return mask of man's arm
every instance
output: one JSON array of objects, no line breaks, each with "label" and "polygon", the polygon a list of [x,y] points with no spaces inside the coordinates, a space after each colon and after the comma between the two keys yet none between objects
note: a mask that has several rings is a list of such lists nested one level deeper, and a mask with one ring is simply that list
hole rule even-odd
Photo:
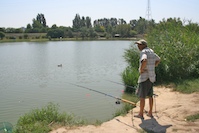
[{"label": "man's arm", "polygon": [[160,62],[160,60],[158,60],[155,62],[155,66],[159,66],[158,65]]},{"label": "man's arm", "polygon": [[144,72],[147,64],[147,59],[143,59],[141,62],[141,64],[139,72],[142,73]]}]

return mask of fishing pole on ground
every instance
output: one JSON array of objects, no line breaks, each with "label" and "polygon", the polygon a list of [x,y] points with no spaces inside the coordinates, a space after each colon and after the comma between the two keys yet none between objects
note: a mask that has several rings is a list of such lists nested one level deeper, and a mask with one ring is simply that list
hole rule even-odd
[{"label": "fishing pole on ground", "polygon": [[[127,87],[134,89],[136,89],[138,88],[133,86],[122,84],[124,83],[119,83],[114,81],[108,80],[107,81],[117,84]],[[155,103],[155,112],[157,116],[156,105],[156,98],[158,95],[157,94],[153,94]],[[144,108],[144,112],[147,113],[149,113],[145,110]]]},{"label": "fishing pole on ground", "polygon": [[119,98],[109,94],[96,90],[83,86],[71,83],[67,83],[69,84],[77,87],[86,89],[100,94],[113,98],[117,100],[115,103],[118,104],[120,104],[120,101],[130,104],[136,107],[136,103],[133,102],[125,99]]}]

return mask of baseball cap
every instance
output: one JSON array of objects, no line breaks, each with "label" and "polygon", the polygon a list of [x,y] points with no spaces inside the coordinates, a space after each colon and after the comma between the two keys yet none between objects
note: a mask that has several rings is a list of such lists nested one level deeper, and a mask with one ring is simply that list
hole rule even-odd
[{"label": "baseball cap", "polygon": [[140,40],[135,42],[135,44],[146,45],[147,45],[147,41],[143,39]]}]

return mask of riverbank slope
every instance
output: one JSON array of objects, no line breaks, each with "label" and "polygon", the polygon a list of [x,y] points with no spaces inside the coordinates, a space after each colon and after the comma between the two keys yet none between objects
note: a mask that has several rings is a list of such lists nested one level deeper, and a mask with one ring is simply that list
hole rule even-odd
[{"label": "riverbank slope", "polygon": [[[131,111],[125,116],[120,116],[113,119],[107,122],[105,122],[99,126],[90,125],[81,127],[70,128],[66,127],[62,127],[58,129],[56,129],[50,132],[51,133],[106,133],[139,133],[143,131],[143,130],[148,131],[163,133],[167,132],[168,133],[172,132],[179,133],[188,133],[186,132],[192,133],[199,132],[199,120],[198,120],[194,122],[189,122],[186,120],[186,116],[189,116],[198,113],[199,111],[198,105],[199,101],[199,93],[187,94],[182,94],[178,92],[174,92],[171,88],[159,87],[154,87],[154,92],[158,95],[154,100],[154,118],[151,118],[145,115],[143,120],[131,116],[138,113],[139,109],[139,105]],[[148,110],[148,99],[146,99],[146,104],[145,109]]]}]

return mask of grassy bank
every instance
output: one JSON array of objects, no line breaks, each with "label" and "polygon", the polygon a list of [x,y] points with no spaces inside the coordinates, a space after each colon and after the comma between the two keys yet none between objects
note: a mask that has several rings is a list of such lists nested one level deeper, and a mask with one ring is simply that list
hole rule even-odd
[{"label": "grassy bank", "polygon": [[45,35],[47,35],[47,33],[6,33],[4,39],[0,40],[0,43],[7,42],[37,42],[54,41],[85,41],[83,40],[87,41],[92,40],[90,41],[95,40],[136,40],[136,38],[120,38],[122,37],[114,38],[108,38],[102,37],[94,38],[90,39],[92,38],[76,38],[78,37],[70,38],[49,38]]},{"label": "grassy bank", "polygon": [[27,133],[31,132],[40,133],[45,133],[51,131],[53,127],[68,126],[68,127],[73,126],[85,125],[87,123],[86,121],[76,117],[72,114],[62,113],[59,112],[58,105],[52,104],[54,103],[49,103],[48,105],[40,109],[35,109],[24,115],[25,116],[20,117],[14,130],[13,133]]},{"label": "grassy bank", "polygon": [[199,92],[199,79],[192,79],[188,80],[185,80],[175,83],[176,87],[175,86],[174,91],[178,91],[182,93],[191,94],[189,93]]},{"label": "grassy bank", "polygon": [[[59,110],[58,105],[52,104],[54,103],[49,103],[48,105],[40,109],[35,109],[24,115],[25,116],[20,117],[15,128],[13,132],[16,133],[36,132],[43,133],[48,132],[55,128],[63,126],[71,127],[85,125],[92,124],[84,120],[73,115],[74,114],[60,113]],[[183,82],[181,82],[175,83],[174,90],[177,91],[184,93],[188,93],[199,92],[199,79],[195,79],[193,80],[187,80]],[[114,117],[120,116],[121,115],[123,116],[127,114],[134,106],[133,106],[129,104],[123,104],[123,106],[121,109],[117,110],[113,116]],[[122,97],[124,99],[137,103],[140,99],[136,96],[128,93],[124,93]],[[186,119],[187,121],[191,121],[193,122],[198,120],[199,118],[199,113],[197,113],[190,116],[187,116]],[[99,125],[103,122],[97,120],[95,124],[93,125]]]}]

